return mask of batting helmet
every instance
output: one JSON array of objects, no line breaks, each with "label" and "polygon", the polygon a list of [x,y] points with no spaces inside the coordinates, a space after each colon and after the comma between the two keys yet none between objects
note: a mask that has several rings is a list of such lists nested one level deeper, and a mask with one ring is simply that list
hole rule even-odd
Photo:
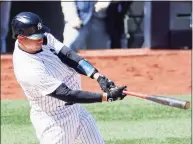
[{"label": "batting helmet", "polygon": [[44,33],[46,32],[50,32],[50,29],[44,25],[43,26],[42,20],[39,16],[31,12],[22,12],[18,14],[13,18],[11,25],[12,27],[12,36],[15,40],[19,34],[30,39],[37,40],[44,37]]}]

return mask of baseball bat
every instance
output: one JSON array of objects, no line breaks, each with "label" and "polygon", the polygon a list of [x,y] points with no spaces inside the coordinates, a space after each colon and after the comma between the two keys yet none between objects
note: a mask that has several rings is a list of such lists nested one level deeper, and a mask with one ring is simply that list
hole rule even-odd
[{"label": "baseball bat", "polygon": [[188,101],[177,99],[169,97],[164,96],[150,95],[143,94],[132,92],[127,91],[123,91],[123,93],[128,95],[144,99],[158,103],[169,106],[183,109],[189,109],[190,107],[190,102]]}]

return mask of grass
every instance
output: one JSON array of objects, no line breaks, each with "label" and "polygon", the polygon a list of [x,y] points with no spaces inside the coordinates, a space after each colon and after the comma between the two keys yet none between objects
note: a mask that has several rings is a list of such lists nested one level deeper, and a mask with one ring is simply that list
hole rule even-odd
[{"label": "grass", "polygon": [[[122,101],[110,103],[100,104],[84,105],[94,116],[104,138],[106,143],[111,144],[191,144],[191,109],[185,110],[165,106],[144,100],[137,98],[129,97]],[[15,101],[7,100],[5,101],[1,101],[1,144],[37,144],[38,142],[36,138],[35,131],[32,126],[29,117],[29,106],[27,100],[17,100]],[[190,101],[191,97],[189,96],[180,96],[179,99],[185,99]]]}]

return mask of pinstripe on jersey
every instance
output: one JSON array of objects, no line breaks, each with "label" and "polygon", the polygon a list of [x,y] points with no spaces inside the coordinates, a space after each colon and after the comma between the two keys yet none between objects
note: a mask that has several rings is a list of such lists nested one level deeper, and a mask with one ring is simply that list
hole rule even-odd
[{"label": "pinstripe on jersey", "polygon": [[89,144],[100,144],[104,143],[93,118],[81,105],[75,104],[68,106],[65,105],[66,102],[60,100],[46,95],[54,91],[61,83],[65,83],[70,89],[75,90],[81,90],[81,83],[80,76],[74,69],[69,67],[60,60],[57,55],[61,49],[64,45],[56,39],[50,34],[46,32],[47,41],[47,45],[42,46],[43,51],[39,53],[35,54],[30,54],[23,51],[18,47],[18,41],[16,41],[13,56],[13,61],[14,71],[16,78],[18,82],[21,86],[26,96],[29,101],[31,110],[30,117],[33,125],[36,131],[37,137],[40,141],[41,144],[71,144],[76,138],[80,143]]}]

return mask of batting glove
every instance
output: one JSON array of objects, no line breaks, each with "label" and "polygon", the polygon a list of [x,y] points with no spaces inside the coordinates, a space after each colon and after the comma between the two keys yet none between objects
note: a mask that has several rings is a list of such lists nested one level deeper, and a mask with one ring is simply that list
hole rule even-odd
[{"label": "batting glove", "polygon": [[114,82],[102,75],[100,75],[97,79],[97,81],[99,84],[103,92],[110,92],[111,87],[112,88],[115,88],[116,86]]},{"label": "batting glove", "polygon": [[111,92],[107,93],[107,101],[110,102],[118,100],[120,100],[125,99],[123,98],[127,95],[122,93],[124,92],[122,91],[126,90],[127,86],[123,86],[121,87],[117,87],[112,89]]}]

